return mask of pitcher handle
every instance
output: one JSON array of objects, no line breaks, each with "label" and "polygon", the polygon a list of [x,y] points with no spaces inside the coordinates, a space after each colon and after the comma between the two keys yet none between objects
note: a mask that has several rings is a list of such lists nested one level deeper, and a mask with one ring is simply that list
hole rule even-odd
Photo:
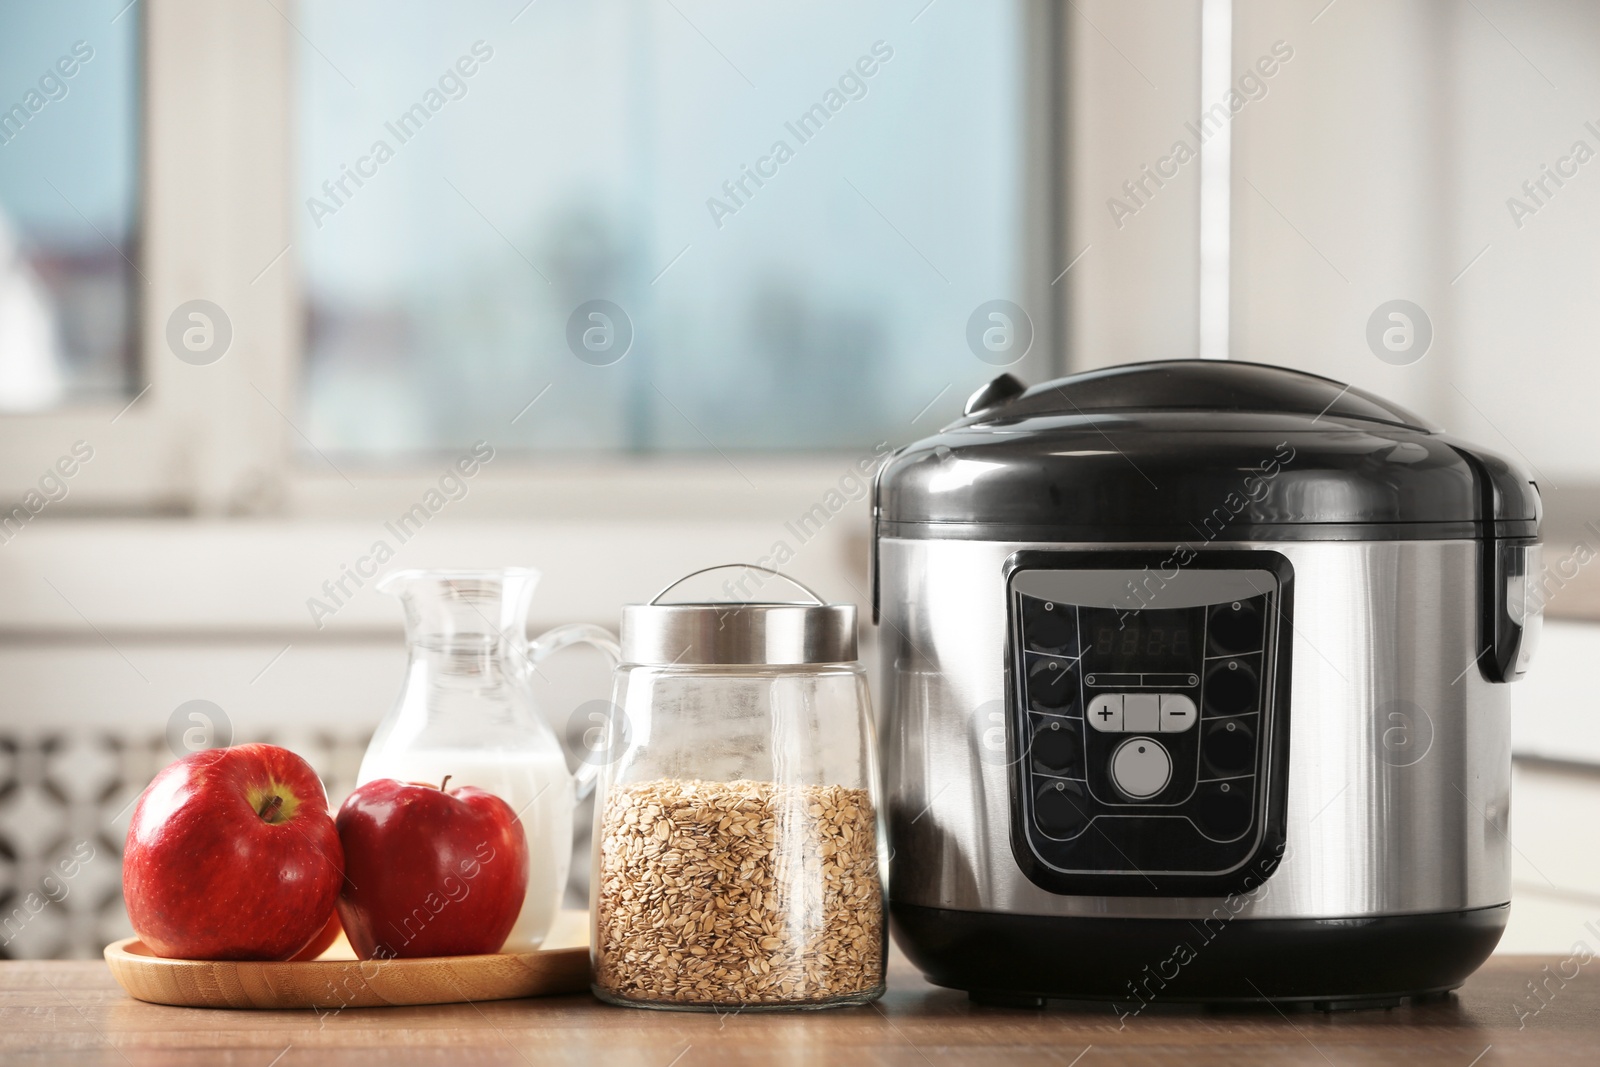
[{"label": "pitcher handle", "polygon": [[[609,658],[613,669],[620,665],[621,655],[618,639],[609,631],[597,625],[575,623],[558,626],[540,635],[529,644],[528,653],[530,663],[535,666],[554,653],[576,644],[586,644],[599,650]],[[592,758],[597,750],[585,741],[585,754],[579,759],[574,775],[577,799],[581,801],[593,790],[600,770],[606,760]],[[585,739],[596,728],[606,731],[608,736],[605,747],[615,743],[625,743],[626,739],[625,731],[620,742],[608,735],[621,725],[609,719],[585,730]]]}]

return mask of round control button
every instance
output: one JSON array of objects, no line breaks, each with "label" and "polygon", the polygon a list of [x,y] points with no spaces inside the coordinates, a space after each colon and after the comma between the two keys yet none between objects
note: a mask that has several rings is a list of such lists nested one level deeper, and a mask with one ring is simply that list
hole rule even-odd
[{"label": "round control button", "polygon": [[1032,735],[1032,752],[1034,764],[1037,769],[1049,774],[1067,774],[1076,768],[1081,750],[1081,741],[1074,721],[1051,718],[1039,726]]},{"label": "round control button", "polygon": [[1201,832],[1216,840],[1223,841],[1235,839],[1249,829],[1252,821],[1252,803],[1246,788],[1238,783],[1231,786],[1226,782],[1219,787],[1211,788],[1202,793],[1199,799],[1197,812]]},{"label": "round control button", "polygon": [[1253,598],[1214,606],[1209,612],[1208,633],[1213,654],[1233,654],[1253,652],[1261,649],[1263,640],[1263,623],[1262,606],[1259,599]]},{"label": "round control button", "polygon": [[1076,618],[1072,608],[1047,601],[1029,598],[1025,603],[1023,621],[1025,641],[1028,647],[1036,650],[1050,652],[1070,652],[1070,647],[1076,643]]},{"label": "round control button", "polygon": [[1069,661],[1039,657],[1029,670],[1028,694],[1035,707],[1052,710],[1063,709],[1073,704],[1077,694],[1076,678]]},{"label": "round control button", "polygon": [[1220,777],[1247,774],[1253,769],[1255,757],[1255,736],[1250,722],[1240,718],[1215,722],[1208,726],[1202,744],[1202,754],[1208,770]]},{"label": "round control button", "polygon": [[1250,663],[1240,659],[1229,659],[1218,662],[1207,671],[1204,686],[1204,704],[1208,713],[1214,715],[1230,715],[1256,711],[1259,685],[1257,674]]},{"label": "round control button", "polygon": [[1076,835],[1089,821],[1088,806],[1081,787],[1077,782],[1057,781],[1042,788],[1035,795],[1035,821],[1039,829],[1049,837],[1066,838]]},{"label": "round control button", "polygon": [[1149,737],[1134,737],[1122,743],[1112,756],[1110,772],[1113,781],[1130,799],[1141,800],[1155,796],[1165,788],[1171,777],[1172,765],[1170,757],[1162,745]]}]

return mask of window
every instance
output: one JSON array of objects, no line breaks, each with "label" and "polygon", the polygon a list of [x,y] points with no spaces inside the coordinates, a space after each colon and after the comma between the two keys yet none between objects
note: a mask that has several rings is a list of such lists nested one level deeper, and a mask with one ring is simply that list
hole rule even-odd
[{"label": "window", "polygon": [[[963,398],[1007,361],[972,349],[1000,332],[981,306],[1000,299],[1020,306],[1016,371],[1035,381],[1059,370],[1056,213],[1050,86],[1052,8],[1036,0],[748,9],[722,0],[556,0],[387,5],[349,1],[234,5],[111,1],[105,4],[0,6],[0,69],[31,73],[0,93],[0,103],[20,102],[80,40],[95,54],[0,144],[0,209],[8,229],[4,293],[26,312],[0,317],[0,501],[20,498],[80,439],[97,453],[52,512],[377,515],[443,452],[489,437],[507,461],[494,469],[507,505],[562,495],[561,515],[593,518],[625,499],[636,515],[714,517],[735,506],[704,475],[737,462],[741,478],[798,505],[833,462],[820,454],[907,440],[956,415]],[[201,301],[232,345],[204,360],[177,349]]]},{"label": "window", "polygon": [[974,308],[998,297],[1026,303],[1024,15],[1020,3],[947,4],[919,15],[915,5],[804,4],[777,11],[729,2],[624,3],[564,0],[408,5],[404,18],[377,0],[326,0],[300,8],[297,247],[305,278],[304,429],[322,452],[373,458],[451,447],[497,430],[496,444],[532,453],[851,449],[913,434],[912,419],[940,394],[946,418],[975,384],[994,373],[962,343]]},{"label": "window", "polygon": [[122,9],[127,0],[46,5],[9,2],[0,8],[0,324],[0,411],[35,411],[133,396],[137,376],[135,328],[141,279],[138,268],[138,15]]}]

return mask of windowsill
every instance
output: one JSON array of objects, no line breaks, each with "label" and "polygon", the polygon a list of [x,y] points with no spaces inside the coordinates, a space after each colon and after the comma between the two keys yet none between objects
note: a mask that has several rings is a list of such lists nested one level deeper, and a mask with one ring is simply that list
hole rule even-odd
[{"label": "windowsill", "polygon": [[[576,620],[615,624],[623,604],[647,600],[661,587],[693,570],[719,563],[769,560],[780,542],[791,554],[784,567],[832,600],[863,604],[866,594],[867,506],[864,498],[848,503],[819,526],[797,527],[795,521],[822,498],[822,490],[762,517],[683,513],[657,517],[485,517],[489,493],[446,504],[423,525],[398,520],[419,496],[394,489],[395,507],[374,506],[372,517],[207,520],[180,518],[113,519],[40,517],[0,546],[0,640],[240,639],[272,635],[291,641],[398,633],[400,617],[393,599],[375,591],[372,575],[396,568],[532,566],[544,572],[531,612],[539,626]],[[363,503],[385,500],[363,482]],[[369,572],[358,584],[352,570]]]},{"label": "windowsill", "polygon": [[[799,515],[832,491],[859,500],[869,491],[872,471],[889,446],[824,453],[784,454],[714,453],[709,455],[620,457],[576,456],[540,462],[500,455],[464,482],[465,495],[448,506],[457,517],[501,520],[628,521],[696,520],[707,521],[759,520]],[[388,518],[406,511],[441,480],[456,473],[451,457],[415,460],[396,472],[392,468],[367,471],[340,459],[338,471],[314,458],[295,473],[286,491],[285,517],[317,519]]]}]

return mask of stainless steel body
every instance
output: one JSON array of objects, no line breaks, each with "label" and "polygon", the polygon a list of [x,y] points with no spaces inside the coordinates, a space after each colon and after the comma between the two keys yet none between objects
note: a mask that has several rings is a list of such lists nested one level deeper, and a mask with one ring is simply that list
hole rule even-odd
[{"label": "stainless steel body", "polygon": [[[1260,889],[1229,907],[1236,918],[1344,918],[1447,912],[1504,904],[1510,896],[1508,687],[1486,681],[1476,668],[1481,546],[1472,540],[1214,542],[1201,549],[1271,549],[1289,558],[1295,573],[1289,725],[1287,848],[1282,864]],[[1102,545],[885,537],[878,544],[892,898],[898,903],[955,910],[1044,916],[1202,918],[1214,913],[1219,898],[1070,896],[1054,894],[1028,881],[1012,853],[1010,782],[1005,745],[1007,599],[1002,574],[1006,559],[1021,549],[1104,549]]]}]

